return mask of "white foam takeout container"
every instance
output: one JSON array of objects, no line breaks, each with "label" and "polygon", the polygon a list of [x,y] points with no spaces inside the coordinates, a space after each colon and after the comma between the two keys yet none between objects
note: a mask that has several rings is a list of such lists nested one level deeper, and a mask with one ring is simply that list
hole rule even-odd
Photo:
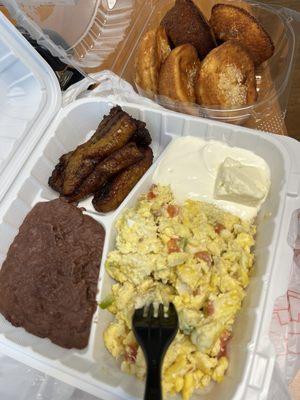
[{"label": "white foam takeout container", "polygon": [[[289,277],[292,254],[287,242],[287,237],[291,216],[300,204],[300,166],[298,158],[300,143],[288,138],[283,138],[211,121],[126,103],[121,103],[122,108],[134,117],[145,121],[153,139],[155,163],[116,212],[104,216],[94,211],[90,200],[80,203],[88,213],[105,227],[106,237],[99,281],[99,301],[109,293],[112,283],[105,271],[104,264],[107,254],[114,246],[114,222],[125,208],[134,204],[139,194],[147,190],[158,159],[172,138],[184,135],[194,135],[208,140],[213,139],[254,151],[266,160],[272,170],[272,186],[270,194],[259,216],[256,252],[256,263],[247,296],[234,328],[234,337],[229,348],[230,366],[223,384],[215,385],[209,393],[202,395],[207,400],[221,398],[225,400],[266,399],[275,360],[275,352],[270,342],[268,335],[274,300],[286,290]],[[47,181],[60,156],[78,145],[91,135],[104,115],[108,113],[113,104],[95,97],[77,100],[65,107],[61,108],[61,95],[54,74],[38,55],[6,19],[0,15],[0,150],[1,154],[0,173],[0,266],[5,259],[8,249],[25,217],[36,203],[56,198],[57,194],[48,187]],[[99,309],[94,316],[88,348],[81,351],[63,349],[44,339],[28,334],[23,328],[15,328],[0,315],[0,351],[30,366],[103,399],[108,400],[142,398],[144,384],[123,373],[104,347],[102,332],[112,318],[108,312]]]}]

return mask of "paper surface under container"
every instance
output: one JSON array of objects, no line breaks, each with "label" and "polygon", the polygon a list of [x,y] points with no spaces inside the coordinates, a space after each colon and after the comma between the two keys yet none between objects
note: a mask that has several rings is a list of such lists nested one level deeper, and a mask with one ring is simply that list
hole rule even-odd
[{"label": "paper surface under container", "polygon": [[[133,116],[146,122],[153,139],[153,149],[157,160],[172,139],[182,135],[194,135],[208,140],[213,139],[254,151],[266,160],[272,171],[272,190],[258,218],[258,230],[256,252],[256,264],[243,308],[234,327],[234,334],[229,353],[231,364],[225,380],[221,385],[215,385],[210,393],[203,395],[204,399],[210,400],[220,397],[233,400],[266,399],[276,354],[269,341],[268,334],[274,300],[285,291],[287,282],[276,278],[284,276],[282,264],[289,267],[292,255],[286,240],[290,218],[299,200],[299,171],[292,168],[290,157],[282,141],[266,134],[202,119],[185,116],[171,112],[156,110],[140,105],[119,104]],[[46,88],[43,96],[52,98],[51,106],[43,108],[44,115],[37,112],[31,123],[29,138],[35,142],[28,141],[26,146],[22,147],[23,142],[19,142],[15,152],[9,156],[9,165],[22,164],[15,171],[11,168],[9,176],[10,188],[6,187],[0,206],[0,266],[4,261],[9,247],[26,215],[38,201],[45,201],[56,198],[57,194],[48,187],[48,179],[59,157],[85,140],[91,135],[103,117],[114,104],[104,100],[93,98],[78,100],[59,110],[60,94],[50,84],[50,90]],[[102,333],[112,317],[107,311],[98,310],[94,317],[89,344],[85,350],[67,350],[54,345],[47,339],[42,339],[29,334],[23,329],[14,327],[0,315],[0,351],[34,368],[106,400],[142,398],[143,384],[123,373],[104,347]],[[112,283],[105,271],[104,262],[108,251],[114,247],[114,222],[123,210],[136,202],[138,195],[149,188],[155,164],[139,183],[116,212],[106,215],[97,214],[92,207],[90,200],[80,203],[88,213],[105,227],[106,238],[99,281],[99,300],[103,299],[109,291]],[[36,52],[26,55],[16,52],[23,39],[1,16],[1,31],[6,39],[6,44],[17,54],[18,64],[33,66],[31,72],[38,83],[50,81],[53,77],[46,68],[35,69]],[[5,179],[0,175],[1,188]],[[265,218],[266,213],[271,213],[271,217]],[[22,108],[21,104],[19,110],[21,116]]]}]

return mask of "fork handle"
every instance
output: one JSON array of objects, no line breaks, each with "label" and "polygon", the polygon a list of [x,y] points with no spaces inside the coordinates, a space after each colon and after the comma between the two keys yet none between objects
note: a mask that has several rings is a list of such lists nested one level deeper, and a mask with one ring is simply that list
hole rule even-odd
[{"label": "fork handle", "polygon": [[161,363],[156,363],[155,360],[151,360],[151,363],[148,364],[147,372],[146,385],[144,400],[163,400],[162,394],[161,377]]}]

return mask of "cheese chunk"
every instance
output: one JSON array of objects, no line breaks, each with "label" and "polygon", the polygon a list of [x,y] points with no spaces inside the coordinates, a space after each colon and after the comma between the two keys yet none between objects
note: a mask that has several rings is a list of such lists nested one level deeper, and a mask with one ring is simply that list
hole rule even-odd
[{"label": "cheese chunk", "polygon": [[253,166],[245,165],[231,158],[226,158],[224,162],[220,165],[216,181],[215,190],[215,198],[238,203],[253,207],[259,206],[265,200],[270,188],[270,179],[263,169]]}]

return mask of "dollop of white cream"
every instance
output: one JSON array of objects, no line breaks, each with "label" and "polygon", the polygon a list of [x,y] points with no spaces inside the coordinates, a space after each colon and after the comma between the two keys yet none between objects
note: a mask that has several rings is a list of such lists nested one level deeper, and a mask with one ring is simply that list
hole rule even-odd
[{"label": "dollop of white cream", "polygon": [[[251,151],[236,147],[232,147],[217,141],[207,141],[191,136],[186,136],[174,140],[169,146],[159,163],[153,177],[153,183],[163,185],[170,185],[172,191],[177,202],[182,205],[187,199],[209,202],[228,212],[238,216],[244,220],[251,220],[255,218],[269,191],[271,183],[271,176],[270,169],[266,161]],[[232,186],[231,190],[228,174],[224,174],[224,167],[228,166],[228,159],[231,159],[231,168],[235,166],[237,170],[231,169]],[[221,195],[218,191],[217,185],[217,177],[219,186],[223,191]],[[252,192],[255,187],[259,188],[260,193]],[[253,197],[253,203],[249,206],[249,197]],[[237,193],[237,186],[241,189],[241,193]],[[223,176],[226,182],[221,182]]]}]

